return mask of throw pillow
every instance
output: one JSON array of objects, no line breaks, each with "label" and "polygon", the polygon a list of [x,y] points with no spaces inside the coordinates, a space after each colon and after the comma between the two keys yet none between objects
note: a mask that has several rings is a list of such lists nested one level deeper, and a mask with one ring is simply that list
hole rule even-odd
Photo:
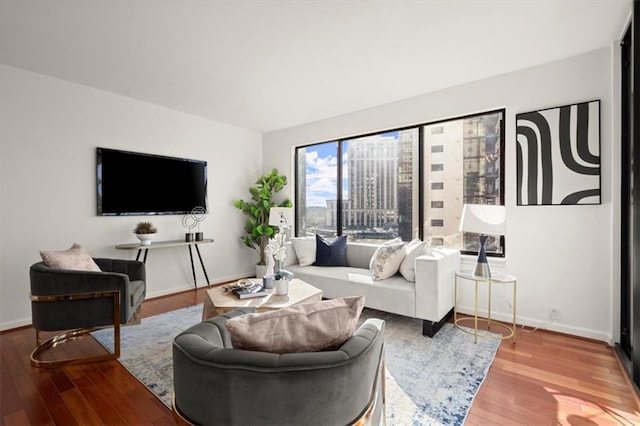
[{"label": "throw pillow", "polygon": [[384,244],[377,248],[372,257],[370,263],[370,268],[373,280],[380,280],[388,278],[396,274],[404,258],[405,253],[403,249],[406,244],[397,239]]},{"label": "throw pillow", "polygon": [[43,261],[48,267],[60,269],[65,269],[85,271],[101,271],[90,255],[82,249],[80,245],[74,243],[69,250],[61,251],[40,251],[40,254]]},{"label": "throw pillow", "polygon": [[225,321],[232,342],[233,348],[274,353],[292,353],[311,352],[336,349],[351,337],[355,329],[364,304],[364,297],[349,297],[328,300],[312,303],[296,305],[291,307],[268,312],[242,315]]},{"label": "throw pillow", "polygon": [[406,254],[399,268],[399,271],[406,280],[411,282],[415,282],[415,259],[422,254],[424,254],[424,249],[427,243],[422,241],[418,239],[414,239],[406,245],[405,252]]},{"label": "throw pillow", "polygon": [[345,235],[338,237],[329,244],[322,236],[316,234],[316,258],[314,264],[316,266],[346,266],[347,235]]},{"label": "throw pillow", "polygon": [[311,265],[315,262],[316,258],[316,243],[315,238],[309,237],[295,237],[291,239],[297,258],[299,262],[299,266],[307,266]]}]

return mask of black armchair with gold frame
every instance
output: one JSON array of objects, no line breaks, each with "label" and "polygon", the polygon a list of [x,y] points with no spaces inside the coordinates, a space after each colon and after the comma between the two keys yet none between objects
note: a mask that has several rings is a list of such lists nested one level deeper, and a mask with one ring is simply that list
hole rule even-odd
[{"label": "black armchair with gold frame", "polygon": [[[145,266],[142,262],[116,259],[95,258],[94,260],[101,270],[97,272],[50,268],[42,262],[34,263],[30,268],[32,323],[36,333],[36,347],[31,355],[31,364],[36,367],[57,367],[65,365],[100,361],[119,358],[120,352],[120,324],[125,324],[134,318],[146,295],[146,275]],[[114,336],[114,344],[113,353],[81,358],[42,360],[43,352],[72,338],[87,334],[96,329],[113,326]],[[42,342],[41,331],[66,331]]]}]

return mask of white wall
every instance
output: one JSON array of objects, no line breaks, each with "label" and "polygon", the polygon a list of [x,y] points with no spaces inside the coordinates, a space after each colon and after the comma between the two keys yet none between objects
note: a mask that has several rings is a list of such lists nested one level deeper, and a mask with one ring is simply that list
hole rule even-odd
[{"label": "white wall", "polygon": [[[257,257],[253,251],[243,246],[240,240],[244,218],[232,205],[232,200],[247,196],[247,189],[262,171],[262,136],[258,133],[215,122],[106,92],[9,67],[0,65],[0,186],[1,190],[0,247],[0,328],[5,329],[31,323],[28,270],[30,265],[39,260],[39,250],[64,250],[76,241],[93,255],[101,257],[134,258],[136,253],[114,249],[116,244],[136,241],[131,229],[142,219],[151,220],[159,229],[158,240],[183,238],[182,216],[100,217],[96,215],[95,174],[96,150],[97,146],[197,159],[208,161],[208,200],[210,213],[202,224],[205,236],[215,238],[215,242],[200,248],[211,282],[218,282],[253,274]],[[168,248],[149,252],[147,267],[149,297],[193,288],[188,251],[184,248]],[[198,283],[201,287],[205,282],[196,257]]]},{"label": "white wall", "polygon": [[[612,218],[612,187],[617,188],[612,179],[620,160],[612,156],[613,110],[612,49],[603,49],[575,57],[370,109],[264,135],[264,168],[277,167],[284,173],[293,177],[293,158],[295,146],[473,113],[502,107],[506,107],[506,202],[508,222],[506,240],[507,256],[503,261],[491,262],[494,269],[513,274],[518,277],[518,322],[611,342],[615,304],[611,297],[618,266],[610,254],[617,241],[609,235],[616,225]],[[601,145],[602,205],[588,206],[516,206],[515,129],[515,114],[540,109],[596,99],[601,99]],[[507,319],[511,287],[498,288],[494,295],[494,309],[497,318]],[[460,302],[465,311],[470,311],[473,301],[470,285],[463,288]],[[547,325],[548,310],[551,305],[561,308],[561,321]],[[293,196],[294,184],[288,187]]]}]

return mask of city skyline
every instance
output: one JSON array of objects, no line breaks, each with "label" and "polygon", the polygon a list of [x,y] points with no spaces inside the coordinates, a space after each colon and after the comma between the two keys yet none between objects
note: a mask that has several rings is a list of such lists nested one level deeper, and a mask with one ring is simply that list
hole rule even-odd
[{"label": "city skyline", "polygon": [[[337,200],[337,142],[332,141],[310,147],[305,148],[306,176],[306,207],[327,207],[327,201],[332,201]],[[349,142],[365,138],[382,140],[389,138],[398,139],[399,131],[392,131],[359,138],[345,140],[343,144],[342,162],[343,174],[342,182],[343,200],[349,200],[349,190],[348,179],[349,175],[348,156],[348,152]]]}]

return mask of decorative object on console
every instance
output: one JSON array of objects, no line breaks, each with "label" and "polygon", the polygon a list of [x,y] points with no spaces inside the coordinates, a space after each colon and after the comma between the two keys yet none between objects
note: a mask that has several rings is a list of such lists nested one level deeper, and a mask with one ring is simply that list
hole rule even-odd
[{"label": "decorative object on console", "polygon": [[346,259],[347,239],[347,235],[340,236],[330,243],[329,243],[320,235],[316,234],[316,259],[313,265],[316,266],[346,266]]},{"label": "decorative object on console", "polygon": [[464,232],[478,233],[480,245],[478,251],[478,255],[473,274],[479,277],[490,278],[491,274],[487,259],[485,247],[486,240],[488,235],[504,235],[506,228],[506,210],[504,205],[493,205],[465,204],[463,207],[462,216],[459,229]]},{"label": "decorative object on console", "polygon": [[191,231],[197,224],[197,223],[194,217],[190,214],[183,216],[182,222],[183,226],[188,229],[186,234],[185,232],[185,242],[189,242],[194,241],[194,235]]},{"label": "decorative object on console", "polygon": [[205,220],[207,213],[205,208],[201,206],[197,206],[192,210],[191,215],[195,221],[197,225],[197,231],[195,234],[195,241],[203,241],[203,233],[200,229],[200,223]]},{"label": "decorative object on console", "polygon": [[596,100],[524,113],[516,114],[517,205],[556,205],[601,204],[600,177],[600,101]]},{"label": "decorative object on console", "polygon": [[139,240],[141,245],[151,245],[151,240],[155,238],[157,230],[150,222],[139,222],[134,229],[134,233]]},{"label": "decorative object on console", "polygon": [[273,227],[269,225],[270,210],[274,207],[291,207],[292,203],[288,199],[284,201],[277,206],[273,199],[276,194],[283,189],[287,182],[287,177],[279,174],[278,169],[273,169],[270,173],[260,176],[255,185],[249,188],[251,196],[250,201],[238,200],[234,202],[234,206],[248,216],[244,230],[246,235],[241,237],[245,245],[256,250],[260,257],[258,265],[266,265],[266,256],[265,249],[269,239],[274,233]]}]

